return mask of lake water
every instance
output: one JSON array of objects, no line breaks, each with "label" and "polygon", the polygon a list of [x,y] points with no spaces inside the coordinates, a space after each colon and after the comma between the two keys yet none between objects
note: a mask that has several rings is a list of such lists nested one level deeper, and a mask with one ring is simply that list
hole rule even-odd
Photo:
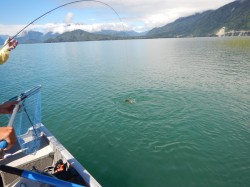
[{"label": "lake water", "polygon": [[[210,187],[242,187],[250,185],[250,48],[228,45],[232,39],[214,38],[193,38],[189,39],[167,39],[145,40],[111,41],[68,43],[20,45],[13,51],[8,62],[0,67],[1,102],[13,96],[38,84],[42,84],[42,100],[43,112],[42,121],[57,138],[84,166],[103,186],[114,187],[164,187],[168,186],[189,187],[199,186]],[[133,102],[125,102],[126,98]]]}]

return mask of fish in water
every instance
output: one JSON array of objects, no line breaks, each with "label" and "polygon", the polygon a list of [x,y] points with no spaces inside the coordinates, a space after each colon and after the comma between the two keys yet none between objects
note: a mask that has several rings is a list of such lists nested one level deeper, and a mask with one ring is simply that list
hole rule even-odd
[{"label": "fish in water", "polygon": [[126,103],[132,104],[135,103],[135,99],[128,98],[123,101]]}]

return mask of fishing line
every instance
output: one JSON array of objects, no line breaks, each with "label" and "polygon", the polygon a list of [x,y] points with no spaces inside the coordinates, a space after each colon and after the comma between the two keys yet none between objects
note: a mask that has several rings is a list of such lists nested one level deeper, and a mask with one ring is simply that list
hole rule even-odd
[{"label": "fishing line", "polygon": [[[10,41],[15,38],[28,27],[34,23],[38,20],[50,13],[56,10],[69,5],[78,3],[82,2],[86,2],[89,1],[99,3],[104,5],[112,10],[117,16],[120,22],[123,23],[122,19],[121,18],[115,9],[110,5],[104,2],[97,0],[76,0],[78,1],[73,1],[59,6],[52,9],[46,12],[29,23],[19,31],[13,36],[10,39]],[[6,45],[5,43],[1,49],[7,45],[8,43],[7,41]],[[124,25],[122,23],[122,25],[124,29]]]}]

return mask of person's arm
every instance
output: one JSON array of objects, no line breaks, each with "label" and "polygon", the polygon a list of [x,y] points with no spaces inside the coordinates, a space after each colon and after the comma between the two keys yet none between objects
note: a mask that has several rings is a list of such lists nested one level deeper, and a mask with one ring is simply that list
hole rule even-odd
[{"label": "person's arm", "polygon": [[14,128],[12,127],[0,127],[0,140],[5,140],[8,144],[8,145],[5,149],[7,150],[11,148],[16,142],[16,138]]},{"label": "person's arm", "polygon": [[0,64],[2,64],[7,61],[7,60],[9,56],[9,52],[17,46],[18,44],[17,40],[12,39],[12,41],[9,37],[5,42],[3,47],[1,48],[0,53]]},{"label": "person's arm", "polygon": [[12,113],[15,106],[18,102],[19,101],[8,101],[2,104],[0,104],[0,114],[11,114]]},{"label": "person's arm", "polygon": [[9,51],[3,48],[0,52],[0,64],[2,64],[7,61],[7,60],[9,56]]},{"label": "person's arm", "polygon": [[[13,127],[0,127],[0,141],[3,140],[5,140],[8,144],[6,150],[10,149],[15,143],[16,142],[16,138],[15,134],[14,129]],[[0,105],[0,114],[10,114],[12,113],[15,106],[18,102],[19,101],[8,101]]]}]

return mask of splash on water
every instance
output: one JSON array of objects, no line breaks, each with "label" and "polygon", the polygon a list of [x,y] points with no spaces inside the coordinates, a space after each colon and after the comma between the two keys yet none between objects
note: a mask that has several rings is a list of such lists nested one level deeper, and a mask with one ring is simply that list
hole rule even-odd
[{"label": "splash on water", "polygon": [[136,100],[131,98],[128,98],[124,100],[125,103],[132,104],[136,103]]}]

